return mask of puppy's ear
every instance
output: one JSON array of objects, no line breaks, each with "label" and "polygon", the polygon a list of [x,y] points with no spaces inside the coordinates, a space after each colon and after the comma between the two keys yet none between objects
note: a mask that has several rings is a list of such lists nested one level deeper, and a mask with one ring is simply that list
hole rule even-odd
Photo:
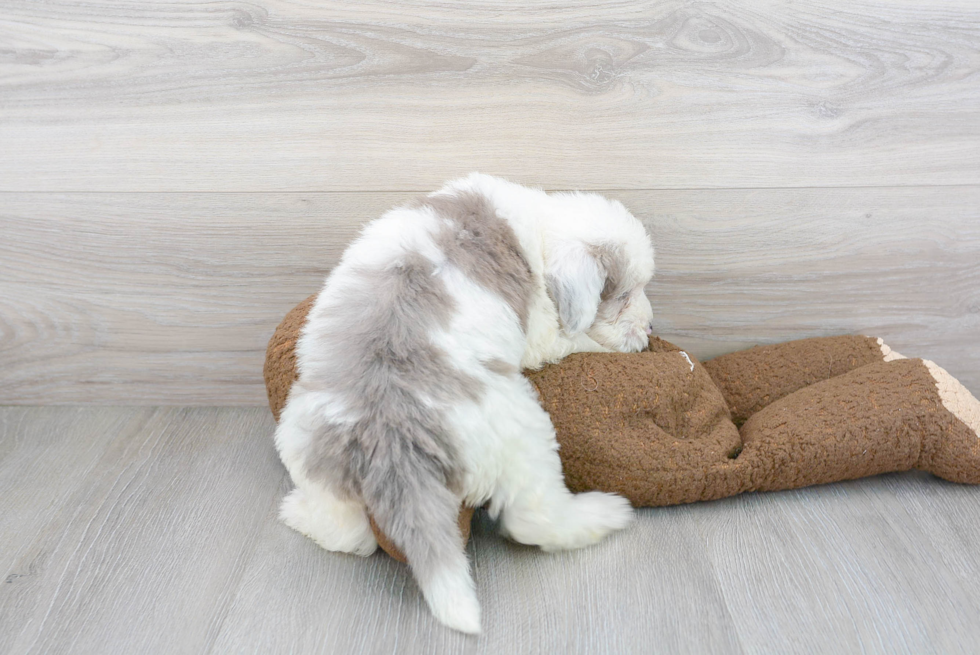
[{"label": "puppy's ear", "polygon": [[594,256],[583,243],[575,241],[563,241],[556,244],[551,250],[545,271],[545,280],[548,290],[558,307],[559,317],[566,332],[571,335],[584,331],[595,321],[605,276]]}]

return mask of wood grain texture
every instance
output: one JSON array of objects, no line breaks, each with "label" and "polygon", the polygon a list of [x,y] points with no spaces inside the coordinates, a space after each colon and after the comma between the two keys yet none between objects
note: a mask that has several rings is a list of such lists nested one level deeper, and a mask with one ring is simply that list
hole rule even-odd
[{"label": "wood grain texture", "polygon": [[[32,540],[52,525],[58,530],[74,515],[64,510],[78,505],[78,496],[88,477],[99,474],[98,469],[106,452],[121,433],[129,433],[146,415],[145,411],[92,410],[61,408],[47,411],[3,409],[0,413],[0,495],[3,500],[0,524],[3,546],[0,550],[0,569],[6,576],[5,583],[12,586],[3,588],[15,595],[24,587],[22,578],[34,576],[47,565],[48,549],[32,548]],[[4,629],[0,633],[7,633],[11,625],[0,622]],[[58,456],[44,456],[57,452]]]},{"label": "wood grain texture", "polygon": [[[501,540],[484,512],[478,512],[469,549],[483,612],[483,634],[477,639],[446,630],[432,619],[406,566],[379,553],[367,559],[326,554],[307,539],[271,524],[256,551],[256,559],[275,563],[250,567],[214,647],[214,652],[269,653],[279,652],[328,653],[634,653],[649,652],[653,636],[664,653],[737,653],[741,651],[719,584],[692,521],[680,513],[659,521],[652,511],[644,511],[635,529],[607,540],[602,546],[574,552],[548,554]],[[671,553],[665,560],[658,553]]]},{"label": "wood grain texture", "polygon": [[971,0],[922,3],[905,0],[735,1],[521,3],[465,2],[356,3],[291,1],[158,3],[6,0],[0,14],[0,191],[278,191],[431,189],[448,178],[477,169],[552,188],[670,188],[976,184],[980,176],[980,6]]},{"label": "wood grain texture", "polygon": [[830,652],[969,653],[980,640],[976,609],[980,604],[980,488],[950,484],[917,471],[787,492],[750,494],[715,502],[640,511],[633,526],[589,549],[550,555],[500,539],[486,514],[478,511],[469,548],[484,612],[484,634],[470,638],[443,628],[433,621],[406,567],[379,553],[367,558],[328,553],[275,520],[276,504],[290,486],[272,448],[269,411],[256,408],[0,408],[0,651],[7,653],[346,653],[350,654],[535,653],[826,653]]},{"label": "wood grain texture", "polygon": [[0,408],[2,456],[0,468],[1,501],[4,583],[0,589],[0,651],[7,653],[150,653],[204,652],[216,634],[258,534],[274,516],[278,487],[284,473],[271,446],[272,419],[262,410]]},{"label": "wood grain texture", "polygon": [[[266,404],[261,367],[267,340],[288,309],[316,290],[362,222],[413,196],[409,193],[240,194],[23,194],[0,194],[0,367],[0,403],[140,403],[193,405]],[[647,224],[656,244],[658,273],[648,290],[654,305],[657,332],[704,358],[757,344],[833,334],[856,333],[880,335],[902,354],[931,358],[980,394],[980,187],[926,188],[610,191]]]},{"label": "wood grain texture", "polygon": [[[947,498],[976,499],[977,489],[953,485],[919,472],[823,486],[776,494],[757,494],[734,506],[714,536],[710,558],[720,576],[741,643],[752,652],[834,652],[968,653],[976,625],[964,620],[966,608],[979,606],[980,590],[963,580],[976,580],[980,558],[958,550],[966,546],[953,531],[935,529],[947,520]],[[760,594],[760,587],[780,591]]]}]

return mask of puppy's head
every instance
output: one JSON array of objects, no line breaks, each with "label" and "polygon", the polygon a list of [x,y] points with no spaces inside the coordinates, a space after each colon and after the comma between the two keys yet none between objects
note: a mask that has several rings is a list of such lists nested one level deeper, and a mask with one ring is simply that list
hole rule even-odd
[{"label": "puppy's head", "polygon": [[635,352],[646,348],[652,329],[652,309],[644,289],[654,273],[654,256],[650,238],[640,222],[619,203],[593,194],[573,194],[576,212],[563,221],[555,223],[546,247],[547,257],[545,277],[549,292],[557,305],[559,317],[565,332],[570,335],[583,332],[599,344],[616,351]]}]

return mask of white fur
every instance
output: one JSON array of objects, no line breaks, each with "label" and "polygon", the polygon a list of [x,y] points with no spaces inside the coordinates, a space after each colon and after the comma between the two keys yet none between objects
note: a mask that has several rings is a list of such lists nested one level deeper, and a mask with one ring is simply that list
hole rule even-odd
[{"label": "white fur", "polygon": [[[358,290],[357,267],[383,267],[404,253],[419,252],[430,260],[457,307],[449,327],[431,333],[431,343],[446,353],[455,367],[484,383],[481,399],[440,408],[459,441],[465,469],[461,501],[474,508],[489,501],[491,515],[499,516],[503,533],[518,541],[551,550],[586,546],[627,525],[633,514],[628,502],[619,496],[597,492],[572,495],[564,485],[554,428],[529,382],[516,371],[558,361],[574,351],[638,351],[646,346],[653,312],[642,288],[653,274],[653,252],[643,226],[619,204],[591,194],[548,194],[484,175],[474,174],[451,183],[437,193],[470,190],[484,194],[515,233],[533,277],[533,290],[525,331],[513,307],[448,262],[433,238],[439,220],[427,208],[394,210],[369,225],[347,251],[329,278],[310,315]],[[316,339],[317,328],[312,317],[296,349],[300,379],[294,386],[276,433],[276,445],[296,487],[282,503],[281,518],[326,549],[367,555],[376,548],[363,504],[355,499],[343,499],[306,477],[301,463],[317,421],[345,422],[355,420],[335,397],[304,387],[304,377],[330,359],[331,351]],[[448,562],[428,581],[420,581],[421,589],[437,620],[466,633],[480,631],[480,608],[463,551],[457,560]],[[627,272],[635,282],[613,322],[595,322],[604,279],[589,253],[589,245],[612,242],[622,246]],[[560,313],[547,288],[546,276],[560,275],[579,293],[570,326],[561,324]],[[514,369],[510,375],[488,370],[487,361],[504,362]]]},{"label": "white fur", "polygon": [[329,487],[309,481],[302,466],[303,456],[308,446],[313,425],[308,421],[312,416],[325,417],[335,421],[349,421],[354,418],[344,411],[344,404],[322,392],[316,394],[302,393],[301,382],[296,382],[290,396],[290,402],[284,407],[275,435],[276,448],[296,487],[282,501],[279,516],[285,524],[308,537],[327,550],[366,556],[376,551],[377,544],[362,503],[356,501],[339,498]]}]

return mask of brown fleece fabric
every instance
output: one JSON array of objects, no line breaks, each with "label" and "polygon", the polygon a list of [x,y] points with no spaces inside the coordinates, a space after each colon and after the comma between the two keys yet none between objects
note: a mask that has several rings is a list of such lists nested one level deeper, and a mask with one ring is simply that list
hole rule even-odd
[{"label": "brown fleece fabric", "polygon": [[[752,490],[787,489],[921,467],[948,479],[952,476],[965,480],[965,470],[936,464],[950,459],[940,454],[961,450],[955,446],[955,423],[962,424],[942,405],[934,379],[920,359],[904,359],[871,364],[800,390],[774,403],[748,419],[741,431],[744,446],[740,460],[748,467]],[[980,472],[974,463],[973,474]]]},{"label": "brown fleece fabric", "polygon": [[740,438],[722,396],[703,366],[691,355],[664,347],[668,343],[658,339],[653,346],[659,350],[630,354],[574,354],[557,364],[526,374],[538,391],[543,405],[556,428],[566,483],[573,492],[597,490],[619,493],[638,506],[662,505],[689,502],[736,493],[739,487],[725,471],[711,471],[705,464],[730,462],[740,449]]},{"label": "brown fleece fabric", "polygon": [[282,408],[285,406],[291,386],[298,377],[295,351],[296,343],[317,296],[314,293],[288,312],[275,331],[268,344],[263,371],[268,400],[274,419],[278,422]]},{"label": "brown fleece fabric", "polygon": [[[637,506],[658,506],[721,498],[747,491],[787,489],[919,467],[954,482],[980,484],[980,437],[943,406],[935,381],[921,359],[885,361],[875,338],[846,336],[803,340],[732,353],[702,364],[676,346],[655,337],[642,353],[580,353],[528,374],[555,426],[566,483],[573,492],[600,490],[622,494]],[[313,301],[311,296],[288,314],[270,341],[264,370],[270,406],[277,420],[295,378],[295,343]],[[381,547],[398,558],[401,554],[371,523]],[[460,524],[466,538],[472,509],[462,508]]]},{"label": "brown fleece fabric", "polygon": [[860,336],[839,336],[801,340],[773,345],[759,346],[743,351],[717,357],[705,363],[705,367],[721,391],[732,413],[733,420],[740,426],[750,416],[767,405],[795,391],[824,380],[838,376],[865,365],[883,361],[882,351],[875,338]]}]

